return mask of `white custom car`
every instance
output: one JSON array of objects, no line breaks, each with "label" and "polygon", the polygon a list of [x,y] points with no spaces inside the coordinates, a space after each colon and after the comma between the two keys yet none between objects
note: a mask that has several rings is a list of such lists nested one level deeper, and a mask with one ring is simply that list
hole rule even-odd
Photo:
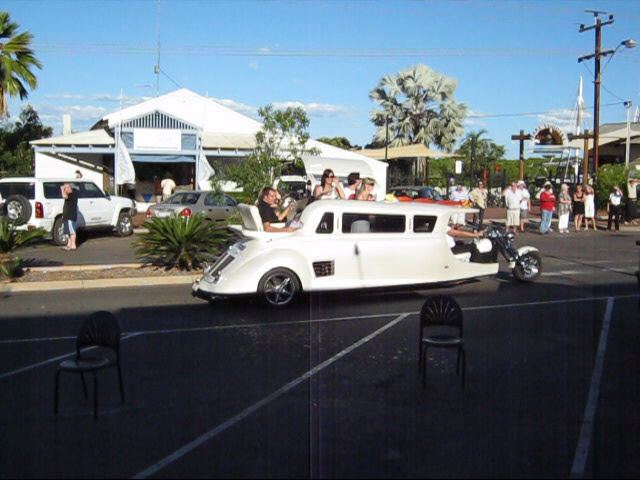
[{"label": "white custom car", "polygon": [[471,262],[468,254],[454,255],[447,241],[448,224],[451,216],[461,212],[473,213],[474,209],[452,206],[415,203],[396,203],[338,200],[315,201],[304,209],[299,219],[303,226],[292,233],[274,233],[262,231],[262,224],[256,207],[242,204],[237,206],[243,218],[242,234],[245,238],[227,249],[214,264],[205,268],[203,276],[194,282],[191,292],[196,296],[210,300],[219,297],[247,294],[258,294],[270,306],[284,306],[293,302],[301,292],[341,290],[444,282],[496,274],[499,266],[495,258],[488,263]]}]

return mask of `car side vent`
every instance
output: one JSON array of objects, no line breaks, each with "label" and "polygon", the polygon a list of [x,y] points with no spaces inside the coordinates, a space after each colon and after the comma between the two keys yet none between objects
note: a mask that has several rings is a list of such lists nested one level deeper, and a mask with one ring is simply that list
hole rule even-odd
[{"label": "car side vent", "polygon": [[313,263],[313,267],[316,277],[330,276],[334,275],[334,261],[321,261]]}]

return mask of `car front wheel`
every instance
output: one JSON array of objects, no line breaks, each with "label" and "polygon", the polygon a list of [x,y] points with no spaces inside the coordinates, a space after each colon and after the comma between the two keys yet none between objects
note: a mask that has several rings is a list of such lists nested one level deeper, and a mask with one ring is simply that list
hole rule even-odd
[{"label": "car front wheel", "polygon": [[513,270],[514,275],[520,282],[533,282],[539,277],[542,271],[542,261],[541,256],[536,252],[532,251],[526,253],[521,257],[520,262],[516,264]]},{"label": "car front wheel", "polygon": [[119,236],[130,236],[133,232],[133,226],[131,217],[129,213],[125,212],[121,212],[119,215],[116,227],[116,234]]},{"label": "car front wheel", "polygon": [[261,279],[258,286],[258,292],[262,299],[267,305],[275,307],[283,307],[294,303],[301,291],[301,286],[298,278],[292,271],[285,268],[276,268],[266,273]]}]

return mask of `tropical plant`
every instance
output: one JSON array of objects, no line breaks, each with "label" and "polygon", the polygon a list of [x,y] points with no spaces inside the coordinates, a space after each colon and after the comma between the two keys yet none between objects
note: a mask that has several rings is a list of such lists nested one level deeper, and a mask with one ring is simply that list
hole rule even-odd
[{"label": "tropical plant", "polygon": [[198,213],[190,217],[174,216],[163,218],[154,217],[143,224],[149,232],[141,234],[140,239],[134,243],[137,257],[152,264],[164,266],[168,269],[176,268],[189,270],[201,267],[203,263],[212,260],[219,252],[221,246],[227,242],[229,235],[215,224]]},{"label": "tropical plant", "polygon": [[22,259],[18,256],[2,259],[0,257],[0,273],[1,273],[0,277],[3,276],[10,279],[20,276],[21,273]]},{"label": "tropical plant", "polygon": [[465,117],[467,108],[465,104],[456,102],[453,95],[457,85],[457,80],[434,71],[425,65],[419,64],[399,72],[397,75],[389,74],[382,78],[376,87],[370,91],[369,98],[380,105],[381,109],[374,109],[371,114],[371,120],[377,128],[374,138],[374,143],[382,147],[387,141],[387,126],[388,128],[388,143],[391,147],[421,143],[428,147],[432,144],[446,151],[450,151],[463,131],[462,124]]},{"label": "tropical plant", "polygon": [[12,222],[11,222],[5,217],[0,218],[0,257],[5,256],[22,246],[42,238],[46,233],[44,229],[40,228],[32,230],[17,230]]},{"label": "tropical plant", "polygon": [[321,137],[316,139],[319,141],[340,148],[347,150],[357,147],[357,146],[351,144],[347,137]]},{"label": "tropical plant", "polygon": [[32,89],[37,88],[37,80],[32,71],[33,66],[41,70],[41,63],[35,58],[34,53],[30,46],[33,36],[28,32],[17,33],[18,24],[10,20],[9,13],[1,11],[0,16],[0,119],[8,115],[8,109],[6,95],[19,96],[22,101],[29,96],[25,84]]},{"label": "tropical plant", "polygon": [[272,105],[268,105],[259,109],[258,112],[263,121],[263,127],[255,134],[256,146],[247,160],[236,164],[228,165],[217,180],[229,180],[234,182],[253,198],[257,197],[259,192],[263,187],[272,185],[274,179],[282,174],[283,170],[292,166],[302,167],[302,156],[306,154],[317,154],[317,149],[307,148],[307,142],[310,137],[306,130],[310,123],[304,110],[298,107],[294,108],[289,107],[283,110],[274,109]]},{"label": "tropical plant", "polygon": [[480,137],[488,131],[485,130],[468,132],[456,153],[464,158],[462,177],[466,179],[471,178],[474,183],[477,178],[482,177],[483,171],[490,168],[496,162],[504,159],[505,152],[506,150],[504,146],[494,143],[491,139]]}]

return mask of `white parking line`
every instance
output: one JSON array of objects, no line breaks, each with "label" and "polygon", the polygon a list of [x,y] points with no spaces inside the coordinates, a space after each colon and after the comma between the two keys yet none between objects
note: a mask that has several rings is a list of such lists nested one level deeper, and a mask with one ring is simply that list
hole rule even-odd
[{"label": "white parking line", "polygon": [[153,465],[136,474],[133,478],[146,478],[156,473],[169,464],[179,459],[220,433],[226,430],[264,406],[288,392],[298,385],[324,369],[351,352],[361,346],[406,318],[410,314],[403,314],[338,353],[285,385],[214,428],[203,434]]},{"label": "white parking line", "polygon": [[571,478],[579,478],[583,477],[585,467],[589,452],[591,440],[593,434],[594,422],[599,394],[600,384],[602,376],[609,329],[610,325],[614,302],[614,297],[609,297],[608,299],[601,330],[595,362],[592,374],[591,383],[582,426],[571,471]]}]

